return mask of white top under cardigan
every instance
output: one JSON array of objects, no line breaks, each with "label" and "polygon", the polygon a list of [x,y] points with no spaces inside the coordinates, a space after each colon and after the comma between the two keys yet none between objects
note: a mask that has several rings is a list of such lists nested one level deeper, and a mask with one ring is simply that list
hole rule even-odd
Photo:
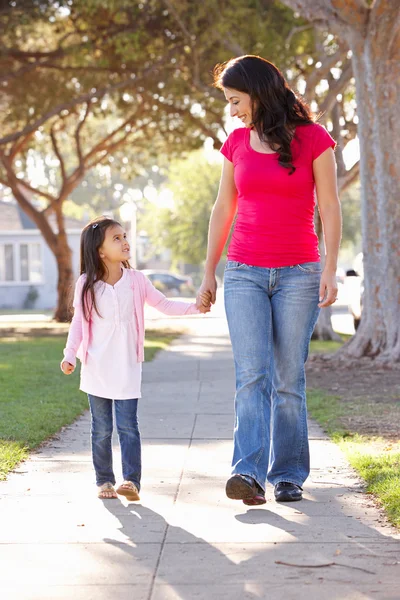
[{"label": "white top under cardigan", "polygon": [[91,395],[117,400],[141,398],[141,391],[142,363],[137,362],[137,330],[132,283],[127,270],[123,269],[122,278],[113,286],[102,281],[95,283],[96,304],[101,317],[93,309],[91,331],[86,362],[82,364],[80,389]]}]

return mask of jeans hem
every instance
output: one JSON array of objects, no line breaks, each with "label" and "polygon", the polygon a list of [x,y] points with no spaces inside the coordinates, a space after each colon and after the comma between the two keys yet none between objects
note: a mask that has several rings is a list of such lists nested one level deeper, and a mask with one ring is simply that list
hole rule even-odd
[{"label": "jeans hem", "polygon": [[103,480],[105,481],[99,481],[101,482],[96,481],[96,486],[100,487],[101,486],[106,483],[110,482],[114,487],[116,483],[116,480],[111,478],[107,479]]}]

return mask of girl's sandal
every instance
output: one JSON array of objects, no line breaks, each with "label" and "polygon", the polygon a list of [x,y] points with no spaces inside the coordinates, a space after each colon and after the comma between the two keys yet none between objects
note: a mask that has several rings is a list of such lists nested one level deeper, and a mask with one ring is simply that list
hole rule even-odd
[{"label": "girl's sandal", "polygon": [[136,486],[133,482],[129,481],[124,481],[118,488],[117,490],[117,494],[124,496],[130,501],[136,501],[140,500],[140,498],[138,490]]},{"label": "girl's sandal", "polygon": [[101,499],[115,499],[118,497],[113,485],[111,482],[107,482],[98,487],[98,498]]}]

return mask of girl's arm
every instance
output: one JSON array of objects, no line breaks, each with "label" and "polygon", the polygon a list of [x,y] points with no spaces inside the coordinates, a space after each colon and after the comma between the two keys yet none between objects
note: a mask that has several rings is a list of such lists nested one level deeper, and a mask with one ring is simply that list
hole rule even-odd
[{"label": "girl's arm", "polygon": [[198,293],[198,298],[203,294],[208,293],[211,297],[211,302],[215,304],[216,296],[216,288],[215,271],[225,245],[228,238],[231,226],[237,210],[237,192],[234,180],[234,164],[224,157],[224,161],[222,171],[219,189],[216,201],[212,209],[209,227],[207,255],[203,280]]},{"label": "girl's arm", "polygon": [[208,312],[208,310],[199,310],[194,303],[189,303],[181,301],[173,301],[166,298],[164,294],[155,288],[149,279],[145,276],[146,301],[148,304],[164,314],[172,315],[198,314],[201,312]]},{"label": "girl's arm", "polygon": [[337,189],[336,162],[332,148],[329,148],[318,157],[313,163],[313,169],[317,195],[318,207],[322,223],[324,237],[325,253],[325,263],[321,279],[319,296],[320,301],[319,307],[326,307],[334,303],[337,297],[338,289],[336,275],[338,254],[340,245],[342,223],[340,202]]},{"label": "girl's arm", "polygon": [[73,305],[74,307],[74,313],[69,330],[66,346],[64,349],[64,358],[63,362],[67,362],[75,368],[76,363],[76,355],[79,347],[82,341],[82,321],[83,317],[80,294],[81,295],[82,286],[80,281],[78,281],[75,289]]}]

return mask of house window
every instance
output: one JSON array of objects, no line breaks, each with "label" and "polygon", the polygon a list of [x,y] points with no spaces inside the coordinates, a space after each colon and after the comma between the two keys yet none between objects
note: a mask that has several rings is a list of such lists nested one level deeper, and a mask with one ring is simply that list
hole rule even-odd
[{"label": "house window", "polygon": [[28,281],[32,283],[38,283],[42,281],[41,247],[39,243],[30,243],[28,244],[20,244],[20,281]]},{"label": "house window", "polygon": [[0,244],[0,282],[16,282],[39,283],[43,281],[41,243],[22,243],[20,244]]},{"label": "house window", "polygon": [[11,244],[4,244],[0,246],[0,281],[14,281],[14,262],[15,264],[14,255],[14,246]]}]

